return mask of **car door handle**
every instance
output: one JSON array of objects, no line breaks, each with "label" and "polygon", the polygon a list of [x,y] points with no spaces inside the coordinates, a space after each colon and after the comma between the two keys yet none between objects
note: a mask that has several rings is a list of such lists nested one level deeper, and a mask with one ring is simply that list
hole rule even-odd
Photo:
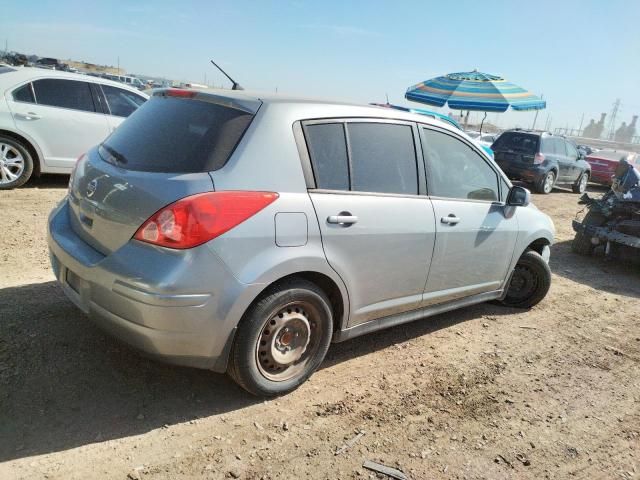
[{"label": "car door handle", "polygon": [[28,121],[40,119],[41,117],[33,112],[29,112],[25,114],[19,113],[13,114],[18,118],[24,120],[28,120]]},{"label": "car door handle", "polygon": [[442,217],[441,219],[441,223],[445,224],[454,225],[458,224],[460,222],[460,218],[458,217],[453,214],[450,214],[446,217]]},{"label": "car door handle", "polygon": [[340,225],[347,226],[357,223],[359,217],[351,215],[339,214],[341,215],[335,215],[327,217],[327,223],[332,224],[336,224]]}]

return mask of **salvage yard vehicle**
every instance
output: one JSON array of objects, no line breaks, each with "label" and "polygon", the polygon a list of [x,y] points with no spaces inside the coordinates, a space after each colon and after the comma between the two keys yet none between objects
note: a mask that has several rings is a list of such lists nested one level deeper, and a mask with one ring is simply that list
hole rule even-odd
[{"label": "salvage yard vehicle", "polygon": [[510,179],[523,181],[531,184],[538,193],[549,194],[556,184],[570,184],[574,193],[584,193],[591,174],[591,166],[584,159],[583,154],[579,152],[574,143],[562,136],[554,135],[548,132],[544,132],[516,129],[503,132],[491,146],[497,163]]},{"label": "salvage yard vehicle", "polygon": [[337,342],[396,325],[486,301],[499,301],[510,307],[531,308],[545,297],[552,281],[548,264],[554,229],[551,219],[531,204],[528,190],[512,185],[481,149],[456,129],[430,117],[389,109],[232,91],[160,89],[101,144],[80,158],[71,178],[67,197],[51,213],[48,224],[48,242],[53,270],[66,295],[102,328],[146,353],[173,363],[229,373],[246,391],[263,396],[281,395],[298,387],[320,366],[332,340]]},{"label": "salvage yard vehicle", "polygon": [[621,159],[625,159],[632,163],[638,162],[638,155],[632,152],[617,150],[604,149],[596,152],[594,151],[586,157],[586,161],[591,165],[591,181],[602,185],[611,186],[615,177],[615,171]]},{"label": "salvage yard vehicle", "polygon": [[101,142],[127,117],[147,100],[148,96],[131,87],[99,78],[59,71],[29,68],[0,67],[0,185],[0,189],[8,189],[21,186],[34,174],[47,173],[70,174],[78,157],[92,146]]},{"label": "salvage yard vehicle", "polygon": [[588,194],[584,194],[579,203],[585,205],[588,210],[582,221],[574,220],[573,227],[576,233],[572,245],[573,252],[585,255],[593,253],[596,248],[603,247],[605,255],[622,260],[638,262],[640,258],[640,171],[626,160],[620,160],[616,166],[612,188],[599,199],[592,199]]}]

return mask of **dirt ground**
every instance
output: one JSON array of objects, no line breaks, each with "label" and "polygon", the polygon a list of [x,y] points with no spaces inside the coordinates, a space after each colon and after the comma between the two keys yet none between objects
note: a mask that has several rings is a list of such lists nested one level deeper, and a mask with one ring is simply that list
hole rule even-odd
[{"label": "dirt ground", "polygon": [[[556,221],[557,243],[552,249],[553,286],[547,298],[530,312],[483,304],[333,345],[321,370],[294,394],[266,402],[250,397],[223,375],[166,365],[146,359],[97,330],[62,294],[48,265],[44,228],[49,210],[65,195],[67,178],[48,177],[24,189],[0,193],[1,228],[0,233],[0,479],[174,478],[311,479],[377,478],[361,466],[366,459],[401,469],[410,479],[586,478],[640,478],[640,269],[572,254],[570,250],[571,220],[578,209],[577,196],[563,189],[546,196],[534,195],[534,203]],[[350,448],[336,455],[336,448],[365,431]]]}]

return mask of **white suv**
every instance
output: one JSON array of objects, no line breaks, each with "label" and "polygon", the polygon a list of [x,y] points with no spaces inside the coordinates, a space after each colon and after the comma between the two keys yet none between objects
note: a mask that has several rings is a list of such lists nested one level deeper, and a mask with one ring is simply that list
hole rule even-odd
[{"label": "white suv", "polygon": [[70,174],[78,157],[91,147],[102,142],[121,122],[147,100],[148,96],[131,87],[100,78],[58,71],[19,67],[0,66],[0,189],[14,188],[24,184],[33,174],[48,173]]}]

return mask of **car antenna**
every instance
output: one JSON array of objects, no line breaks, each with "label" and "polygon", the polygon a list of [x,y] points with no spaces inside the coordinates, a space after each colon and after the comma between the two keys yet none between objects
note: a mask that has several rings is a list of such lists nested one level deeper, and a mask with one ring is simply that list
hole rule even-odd
[{"label": "car antenna", "polygon": [[218,65],[211,59],[211,63],[225,75],[232,83],[232,90],[244,90],[244,88],[238,83],[234,80]]}]

